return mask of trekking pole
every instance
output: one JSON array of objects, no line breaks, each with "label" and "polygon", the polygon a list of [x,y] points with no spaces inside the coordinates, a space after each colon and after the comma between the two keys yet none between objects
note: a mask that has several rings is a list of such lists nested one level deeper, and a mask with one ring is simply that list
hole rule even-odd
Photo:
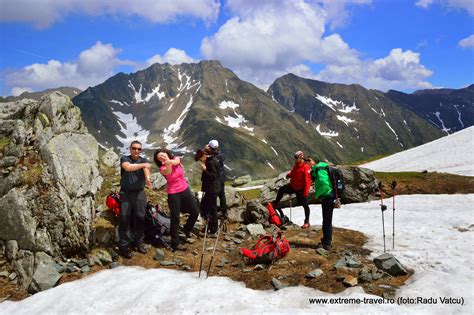
[{"label": "trekking pole", "polygon": [[292,194],[290,194],[290,201],[289,199],[290,203],[290,221],[292,221]]},{"label": "trekking pole", "polygon": [[201,275],[202,266],[203,262],[203,259],[205,248],[207,234],[208,222],[206,219],[205,232],[204,237],[202,250],[201,255],[200,262],[199,275],[199,279]]},{"label": "trekking pole", "polygon": [[174,252],[174,250],[160,235],[158,238],[160,241],[169,251]]},{"label": "trekking pole", "polygon": [[391,185],[393,197],[393,203],[392,207],[393,213],[393,227],[392,232],[393,242],[392,249],[394,249],[395,233],[395,189],[397,185],[397,182],[395,181],[393,181]]},{"label": "trekking pole", "polygon": [[210,262],[208,268],[206,276],[206,280],[208,278],[210,271],[213,260],[217,246],[218,241],[219,239],[220,233],[222,229],[222,220],[219,226],[218,233],[215,241],[214,246],[212,253]]},{"label": "trekking pole", "polygon": [[382,182],[380,182],[379,185],[379,189],[381,196],[381,207],[382,215],[383,233],[384,251],[385,254],[386,250],[385,235],[384,220],[384,211],[387,210],[387,206],[383,204],[383,196],[384,194],[382,188]]}]

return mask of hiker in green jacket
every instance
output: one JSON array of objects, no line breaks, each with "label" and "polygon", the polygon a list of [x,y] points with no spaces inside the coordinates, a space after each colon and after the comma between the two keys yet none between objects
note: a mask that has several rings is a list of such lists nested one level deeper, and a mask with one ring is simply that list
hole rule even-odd
[{"label": "hiker in green jacket", "polygon": [[320,246],[327,250],[331,250],[332,236],[332,219],[334,207],[335,198],[333,188],[329,176],[328,168],[328,164],[317,160],[317,164],[312,166],[311,171],[311,176],[314,184],[315,194],[316,199],[321,200],[322,206],[322,213],[323,223],[322,221],[323,237],[319,245]]}]

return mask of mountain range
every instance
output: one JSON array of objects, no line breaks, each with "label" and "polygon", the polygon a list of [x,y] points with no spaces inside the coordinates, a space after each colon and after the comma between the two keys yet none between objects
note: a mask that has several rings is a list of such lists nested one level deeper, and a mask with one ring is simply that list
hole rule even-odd
[{"label": "mountain range", "polygon": [[293,74],[288,74],[277,79],[266,92],[255,86],[238,78],[232,71],[224,67],[217,61],[202,61],[198,63],[174,65],[168,64],[155,64],[146,69],[130,74],[118,73],[101,84],[88,88],[71,99],[80,108],[86,125],[102,146],[108,148],[112,147],[124,153],[132,140],[137,139],[141,141],[148,157],[155,147],[165,146],[189,160],[197,148],[202,147],[211,139],[219,140],[221,148],[227,157],[225,165],[231,177],[252,173],[256,178],[273,176],[291,167],[294,152],[301,149],[307,154],[337,164],[346,164],[380,155],[388,155],[420,145],[474,124],[473,103],[474,85],[459,90],[445,89],[417,91],[411,94],[394,91],[384,92],[368,89],[356,84],[349,85],[328,83],[299,77]]}]

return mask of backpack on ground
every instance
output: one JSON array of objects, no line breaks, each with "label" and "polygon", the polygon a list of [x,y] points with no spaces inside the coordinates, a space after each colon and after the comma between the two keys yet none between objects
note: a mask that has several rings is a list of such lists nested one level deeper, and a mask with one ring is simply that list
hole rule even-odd
[{"label": "backpack on ground", "polygon": [[243,248],[240,249],[241,254],[245,257],[251,262],[257,264],[259,263],[268,264],[275,262],[276,260],[285,256],[289,253],[290,249],[290,245],[287,239],[283,236],[281,231],[279,231],[276,237],[269,235],[261,236],[257,242],[253,249]]},{"label": "backpack on ground", "polygon": [[106,198],[106,206],[113,212],[116,217],[118,217],[120,213],[120,197],[118,193],[112,192],[108,194]]},{"label": "backpack on ground", "polygon": [[162,236],[169,235],[170,231],[170,218],[163,211],[160,205],[154,205],[148,202],[146,207],[145,218],[145,230],[144,228],[145,239],[153,245],[157,245],[160,241]]}]

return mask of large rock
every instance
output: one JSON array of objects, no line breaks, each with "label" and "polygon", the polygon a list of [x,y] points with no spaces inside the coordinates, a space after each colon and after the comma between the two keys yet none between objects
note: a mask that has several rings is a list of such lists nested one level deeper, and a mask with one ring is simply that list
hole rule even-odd
[{"label": "large rock", "polygon": [[53,137],[41,150],[42,158],[48,163],[49,169],[54,178],[62,183],[71,197],[79,197],[89,193],[95,194],[100,187],[102,181],[97,167],[98,153],[98,146],[97,142],[93,136],[89,134],[79,134],[69,132]]},{"label": "large rock", "polygon": [[[341,171],[343,175],[345,184],[345,191],[342,197],[342,203],[355,203],[368,201],[371,197],[376,195],[378,182],[372,170],[351,166],[337,166]],[[263,204],[274,201],[276,197],[279,188],[288,183],[290,179],[286,179],[287,172],[282,173],[276,178],[268,180],[262,188],[259,200]],[[296,194],[291,195],[285,194],[281,200],[280,205],[282,207],[297,206]],[[314,196],[314,194],[310,194],[310,203],[316,203],[317,201]]]},{"label": "large rock", "polygon": [[[229,186],[225,186],[225,188],[226,204],[228,208],[237,207],[242,205],[242,197],[238,192],[237,190]],[[218,197],[218,205],[220,205],[220,200]]]},{"label": "large rock", "polygon": [[37,223],[36,219],[33,216],[32,209],[28,203],[28,198],[30,195],[27,187],[19,187],[11,190],[4,196],[0,200],[0,239],[7,240],[16,240],[20,249],[34,250],[36,241],[35,234]]},{"label": "large rock", "polygon": [[3,177],[0,183],[0,240],[4,245],[9,241],[15,241],[18,246],[18,254],[11,258],[10,262],[22,285],[27,288],[30,284],[36,267],[50,264],[56,258],[62,259],[69,256],[84,254],[90,249],[95,211],[95,195],[101,185],[102,179],[99,175],[98,166],[98,143],[88,132],[81,118],[80,111],[65,95],[56,92],[45,96],[40,101],[26,100],[3,104],[0,108],[0,138],[6,143],[0,155],[0,165]]},{"label": "large rock", "polygon": [[151,183],[152,181],[153,189],[154,189],[158,190],[165,186],[167,182],[166,179],[161,173],[157,172],[151,174],[150,177]]},{"label": "large rock", "polygon": [[43,291],[49,289],[53,287],[58,283],[61,278],[61,274],[58,273],[52,264],[40,264],[36,270],[33,276],[32,282],[28,290],[33,293]]},{"label": "large rock", "polygon": [[101,162],[105,165],[109,167],[118,167],[120,164],[120,159],[118,155],[114,152],[113,148],[111,148],[105,152],[101,159]]},{"label": "large rock", "polygon": [[252,180],[250,175],[244,175],[246,176],[242,176],[235,179],[234,180],[232,184],[233,187],[236,187],[241,186],[248,183]]},{"label": "large rock", "polygon": [[406,269],[393,255],[386,253],[381,255],[374,258],[374,262],[378,269],[382,270],[393,276],[396,276],[407,275],[408,273]]}]

